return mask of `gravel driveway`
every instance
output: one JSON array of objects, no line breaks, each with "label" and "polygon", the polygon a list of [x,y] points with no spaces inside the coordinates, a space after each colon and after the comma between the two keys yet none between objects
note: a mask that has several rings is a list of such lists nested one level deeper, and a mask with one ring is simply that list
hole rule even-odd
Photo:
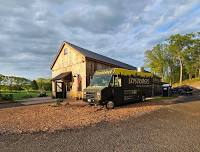
[{"label": "gravel driveway", "polygon": [[136,151],[179,151],[181,152],[200,151],[200,96],[197,95],[192,97],[185,97],[174,104],[169,105],[165,107],[137,117],[129,117],[128,119],[124,120],[109,122],[101,122],[95,125],[77,129],[70,129],[51,133],[43,132],[28,134],[24,134],[16,135],[18,134],[0,135],[0,151],[4,152],[9,151],[53,151],[51,152],[67,151],[71,152],[76,151],[87,152],[106,151],[117,151],[121,152]]},{"label": "gravel driveway", "polygon": [[42,131],[54,132],[55,130],[59,130],[88,126],[107,121],[111,122],[121,120],[127,119],[129,117],[137,117],[141,115],[158,109],[163,106],[158,103],[153,102],[137,103],[121,107],[117,107],[113,110],[108,110],[104,107],[105,108],[97,107],[92,107],[88,105],[82,101],[77,101],[75,102],[70,102],[67,104],[57,106],[54,104],[44,104],[38,105],[24,106],[8,108],[4,108],[0,109],[0,134],[4,133],[8,134],[9,133],[30,133]]}]

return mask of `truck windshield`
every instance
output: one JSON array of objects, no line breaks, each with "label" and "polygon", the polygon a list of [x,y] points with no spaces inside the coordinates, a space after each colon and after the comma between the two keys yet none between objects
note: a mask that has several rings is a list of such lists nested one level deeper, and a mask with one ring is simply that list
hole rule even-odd
[{"label": "truck windshield", "polygon": [[100,76],[93,76],[93,79],[91,79],[90,86],[108,86],[111,80],[112,76],[110,75],[102,75]]}]

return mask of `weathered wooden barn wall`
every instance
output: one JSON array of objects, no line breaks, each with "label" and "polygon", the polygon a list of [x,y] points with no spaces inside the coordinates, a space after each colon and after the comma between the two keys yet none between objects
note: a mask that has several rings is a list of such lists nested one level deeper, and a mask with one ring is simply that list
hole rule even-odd
[{"label": "weathered wooden barn wall", "polygon": [[[62,49],[52,69],[52,78],[53,78],[62,73],[71,71],[73,76],[77,76],[77,74],[79,75],[79,79],[81,79],[81,87],[79,86],[78,85],[78,81],[80,81],[77,77],[72,77],[72,88],[70,91],[71,96],[80,96],[80,94],[82,94],[83,89],[84,89],[89,85],[90,77],[93,76],[93,75],[96,70],[110,68],[115,66],[110,64],[98,61],[91,59],[86,59],[85,56],[84,56],[75,49],[70,46],[71,45],[65,44]],[[54,97],[55,95],[55,87],[56,87],[54,82],[52,82],[52,93]],[[67,54],[65,54],[65,49],[67,49]]]},{"label": "weathered wooden barn wall", "polygon": [[[76,76],[79,75],[79,79],[81,79],[81,87],[82,88],[78,87],[78,77],[72,77],[73,81],[72,80],[72,85],[71,94],[77,94],[74,92],[81,91],[86,87],[86,64],[85,57],[73,48],[71,47],[67,44],[65,44],[62,49],[52,69],[52,78],[62,73],[71,71],[72,72],[72,76]],[[52,83],[52,92],[54,96],[55,94],[55,85],[53,81]],[[67,54],[65,54],[65,49],[67,49]],[[81,90],[78,90],[79,89]]]}]

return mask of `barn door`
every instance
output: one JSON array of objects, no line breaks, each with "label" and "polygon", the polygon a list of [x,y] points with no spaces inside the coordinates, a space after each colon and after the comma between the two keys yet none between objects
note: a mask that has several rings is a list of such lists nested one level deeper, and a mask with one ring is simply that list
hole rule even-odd
[{"label": "barn door", "polygon": [[56,85],[57,89],[56,94],[56,98],[58,98],[65,99],[66,97],[66,86],[64,82],[57,82]]},{"label": "barn door", "polygon": [[119,105],[123,104],[124,101],[123,96],[124,98],[124,93],[122,87],[122,82],[121,77],[116,76],[114,79],[114,91],[113,89],[114,93],[114,98],[116,106],[117,105]]}]

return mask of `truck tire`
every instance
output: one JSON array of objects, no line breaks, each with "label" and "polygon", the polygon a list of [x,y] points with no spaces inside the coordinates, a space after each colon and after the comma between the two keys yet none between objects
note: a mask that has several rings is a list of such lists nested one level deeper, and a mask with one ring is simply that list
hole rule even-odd
[{"label": "truck tire", "polygon": [[114,105],[115,106],[113,101],[108,101],[106,105],[106,108],[109,109],[114,109]]},{"label": "truck tire", "polygon": [[140,100],[142,101],[140,102],[144,102],[145,101],[145,97],[146,96],[142,95]]}]

